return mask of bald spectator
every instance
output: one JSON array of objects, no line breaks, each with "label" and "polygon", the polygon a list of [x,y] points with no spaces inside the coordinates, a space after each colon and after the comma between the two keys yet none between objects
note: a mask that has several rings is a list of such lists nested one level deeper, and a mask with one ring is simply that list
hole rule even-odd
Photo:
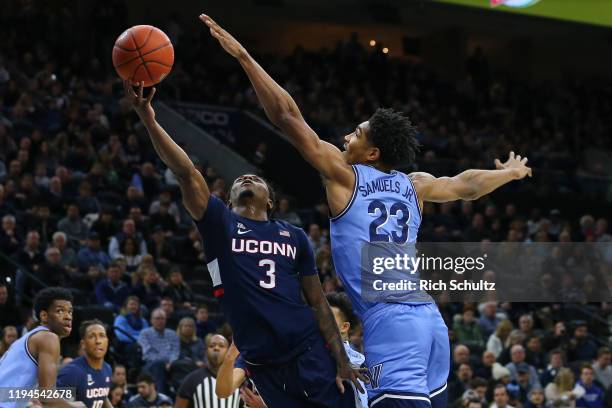
[{"label": "bald spectator", "polygon": [[171,363],[178,359],[180,351],[180,341],[177,333],[173,330],[166,328],[167,317],[163,309],[157,308],[151,314],[151,327],[142,330],[138,338],[138,343],[142,346],[143,359],[145,363],[144,371],[150,373],[155,380],[156,385],[160,391],[168,389],[166,382]]},{"label": "bald spectator", "polygon": [[524,348],[521,344],[517,344],[511,347],[511,362],[506,365],[506,368],[510,371],[511,375],[511,380],[518,381],[518,369],[527,370],[529,375],[529,382],[530,388],[541,388],[540,382],[538,377],[537,372],[534,367],[529,365],[530,364],[525,363],[526,353]]},{"label": "bald spectator", "polygon": [[111,238],[109,245],[109,254],[112,260],[114,260],[121,257],[121,248],[125,240],[128,238],[134,239],[140,255],[143,256],[147,254],[147,247],[145,242],[140,233],[137,232],[135,222],[131,219],[123,220],[122,231]]},{"label": "bald spectator", "polygon": [[482,354],[481,364],[475,371],[476,378],[477,377],[483,378],[489,381],[492,377],[492,368],[496,361],[495,355],[490,351],[484,351]]},{"label": "bald spectator", "polygon": [[597,359],[593,365],[594,372],[596,381],[598,381],[605,389],[609,389],[612,384],[612,351],[607,347],[601,347],[598,351],[598,355]]}]

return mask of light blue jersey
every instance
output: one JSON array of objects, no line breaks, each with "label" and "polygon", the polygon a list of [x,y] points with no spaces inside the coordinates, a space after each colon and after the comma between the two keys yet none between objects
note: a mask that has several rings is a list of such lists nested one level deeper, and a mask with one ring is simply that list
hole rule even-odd
[{"label": "light blue jersey", "polygon": [[[35,387],[38,382],[38,364],[36,360],[30,353],[27,346],[29,337],[34,334],[41,331],[48,331],[49,329],[44,326],[38,326],[14,342],[0,360],[0,388],[18,388],[22,389]],[[0,403],[1,408],[5,408],[27,407],[27,400],[22,403],[6,402]]]},{"label": "light blue jersey", "polygon": [[364,329],[364,351],[371,382],[367,385],[370,407],[400,406],[396,404],[422,404],[436,408],[446,406],[446,385],[450,364],[450,354],[447,328],[432,298],[424,292],[413,298],[419,301],[390,301],[380,302],[369,300],[362,291],[363,248],[370,243],[389,243],[398,247],[408,247],[416,242],[421,221],[419,202],[415,188],[407,175],[396,171],[386,173],[366,165],[353,165],[356,181],[352,197],[346,209],[331,220],[330,233],[334,266],[353,304],[353,308],[362,320]]}]

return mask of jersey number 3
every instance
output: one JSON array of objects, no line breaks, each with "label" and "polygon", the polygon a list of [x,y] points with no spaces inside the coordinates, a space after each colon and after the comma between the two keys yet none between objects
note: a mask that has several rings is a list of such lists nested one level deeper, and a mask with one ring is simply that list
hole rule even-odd
[{"label": "jersey number 3", "polygon": [[259,261],[259,266],[268,268],[266,272],[267,277],[269,277],[269,281],[263,280],[259,281],[260,286],[267,289],[271,289],[275,287],[275,261],[268,259],[263,259]]},{"label": "jersey number 3", "polygon": [[[386,204],[379,200],[373,200],[368,207],[368,214],[373,217],[377,217],[369,225],[370,242],[393,242],[397,244],[405,244],[409,238],[408,229],[408,223],[410,219],[410,213],[408,207],[403,202],[394,202],[388,210]],[[397,225],[400,231],[393,231],[389,234],[384,231],[378,232],[389,220],[390,217],[395,217],[397,220]]]}]

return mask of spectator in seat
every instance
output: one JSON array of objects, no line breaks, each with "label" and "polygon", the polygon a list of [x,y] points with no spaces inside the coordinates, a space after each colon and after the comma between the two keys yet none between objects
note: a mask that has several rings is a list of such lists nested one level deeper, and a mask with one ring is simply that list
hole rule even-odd
[{"label": "spectator in seat", "polygon": [[478,318],[477,323],[480,329],[483,338],[489,339],[490,335],[494,333],[498,325],[501,320],[497,316],[497,302],[486,302],[482,308],[481,316]]},{"label": "spectator in seat", "polygon": [[121,255],[120,249],[122,246],[124,240],[129,237],[134,239],[137,245],[138,253],[143,256],[147,254],[146,242],[142,238],[142,236],[136,231],[135,222],[131,219],[127,219],[123,221],[122,231],[111,238],[109,245],[109,254],[112,260],[118,259]]},{"label": "spectator in seat", "polygon": [[142,331],[143,330],[149,327],[148,322],[142,317],[139,297],[131,295],[127,297],[124,303],[120,313],[115,319],[114,323],[114,327],[121,330],[115,330],[115,335],[119,341],[125,344],[131,344],[137,342],[139,336]]},{"label": "spectator in seat", "polygon": [[156,269],[152,267],[145,270],[144,273],[143,281],[134,287],[134,294],[140,298],[142,303],[150,310],[157,306],[160,303],[165,285]]},{"label": "spectator in seat", "polygon": [[568,350],[568,357],[570,361],[579,361],[590,362],[597,357],[597,346],[594,341],[589,338],[588,327],[586,323],[579,323],[574,330],[574,335],[572,339],[570,339]]},{"label": "spectator in seat", "polygon": [[548,384],[544,390],[546,398],[548,404],[555,407],[566,408],[575,408],[577,399],[581,398],[584,393],[584,389],[575,383],[574,379],[574,375],[569,368],[562,368],[554,379],[554,382]]},{"label": "spectator in seat", "polygon": [[168,327],[174,330],[178,327],[179,320],[181,317],[181,313],[175,311],[175,307],[174,302],[172,298],[163,296],[159,303],[159,307],[166,313],[167,319],[167,327]]},{"label": "spectator in seat", "polygon": [[116,262],[112,262],[107,269],[107,278],[98,283],[95,290],[97,303],[106,307],[116,312],[118,312],[123,303],[130,293],[130,289],[122,279],[122,269]]},{"label": "spectator in seat", "polygon": [[507,403],[509,403],[509,396],[505,385],[499,384],[495,386],[493,395],[494,403],[488,408],[515,408]]},{"label": "spectator in seat", "polygon": [[178,359],[180,351],[180,341],[175,331],[170,329],[166,328],[166,314],[160,307],[151,313],[151,327],[142,330],[139,336],[138,341],[142,348],[143,359],[145,363],[143,371],[151,374],[155,381],[156,388],[162,391],[166,390],[166,383],[171,363]]},{"label": "spectator in seat", "polygon": [[9,214],[2,217],[2,229],[0,232],[0,250],[7,254],[12,254],[17,252],[21,244],[21,237],[17,229],[16,224],[16,220],[15,216]]},{"label": "spectator in seat", "polygon": [[489,336],[486,347],[487,351],[492,352],[497,359],[501,353],[504,349],[507,339],[513,327],[511,321],[506,319],[499,322],[496,328],[494,333]]},{"label": "spectator in seat", "polygon": [[580,380],[576,383],[584,389],[584,394],[576,402],[576,407],[589,408],[603,408],[604,393],[602,389],[594,383],[594,375],[593,366],[586,364],[581,367],[580,372]]},{"label": "spectator in seat", "polygon": [[178,223],[180,219],[180,212],[177,204],[173,201],[172,192],[172,188],[166,186],[160,193],[158,199],[152,202],[149,208],[148,214],[151,216],[160,212],[160,206],[165,205],[167,209],[167,214],[173,217],[176,223]]},{"label": "spectator in seat", "polygon": [[453,332],[454,332],[458,343],[466,345],[472,349],[481,350],[484,345],[484,342],[479,327],[476,322],[474,316],[474,310],[470,308],[465,308],[462,315],[462,318],[454,323],[453,328]]},{"label": "spectator in seat", "polygon": [[528,401],[524,404],[524,408],[546,408],[546,403],[545,399],[544,390],[539,388],[534,388],[529,392],[528,397]]},{"label": "spectator in seat", "polygon": [[181,309],[191,309],[194,301],[194,296],[192,291],[188,284],[184,282],[182,272],[178,267],[175,267],[170,270],[168,286],[164,289],[163,294],[164,297],[169,297],[174,301],[174,305]]},{"label": "spectator in seat", "polygon": [[53,234],[52,239],[52,246],[58,249],[60,253],[60,265],[70,272],[74,272],[76,270],[76,266],[77,256],[75,250],[67,246],[68,241],[65,232],[58,231]]},{"label": "spectator in seat", "polygon": [[561,368],[563,368],[563,353],[561,349],[555,349],[549,352],[549,363],[544,371],[541,376],[541,385],[545,386],[550,383],[553,382]]},{"label": "spectator in seat", "polygon": [[111,262],[109,255],[102,249],[100,237],[97,232],[90,232],[85,246],[81,247],[77,255],[78,268],[82,271],[87,271],[91,266],[95,266],[105,270]]},{"label": "spectator in seat", "polygon": [[68,271],[60,264],[61,258],[60,251],[54,247],[49,247],[45,252],[45,256],[46,262],[42,265],[38,274],[43,282],[50,286],[66,286],[68,282]]},{"label": "spectator in seat", "polygon": [[95,232],[99,235],[100,239],[100,243],[103,248],[108,248],[109,246],[110,239],[117,233],[118,229],[114,219],[113,213],[111,209],[107,208],[103,208],[100,213],[98,218],[92,226],[91,230]]},{"label": "spectator in seat", "polygon": [[30,271],[35,273],[38,272],[41,266],[44,262],[44,257],[40,250],[40,236],[38,232],[34,231],[29,231],[26,236],[25,244],[23,249],[17,256],[16,261]]},{"label": "spectator in seat", "polygon": [[456,372],[454,379],[449,382],[448,387],[448,399],[449,403],[453,403],[461,397],[465,391],[469,389],[471,381],[473,377],[473,370],[469,364],[464,363],[459,365],[459,367]]},{"label": "spectator in seat", "polygon": [[69,239],[79,241],[83,241],[87,238],[88,232],[88,228],[81,217],[79,208],[76,204],[72,203],[68,205],[66,216],[59,221],[57,227],[58,230],[66,233]]},{"label": "spectator in seat", "polygon": [[123,241],[121,245],[120,252],[120,257],[126,262],[127,271],[131,273],[135,271],[141,263],[142,259],[142,255],[138,253],[138,250],[135,239],[130,237],[126,237]]},{"label": "spectator in seat", "polygon": [[274,215],[276,219],[282,220],[294,225],[298,227],[302,227],[303,223],[301,219],[298,214],[290,209],[290,202],[288,198],[281,198],[277,209]]},{"label": "spectator in seat", "polygon": [[150,215],[150,221],[152,225],[161,226],[163,230],[167,233],[174,233],[177,229],[177,223],[175,217],[169,213],[170,208],[168,203],[160,202],[158,211]]},{"label": "spectator in seat", "polygon": [[496,361],[495,356],[492,352],[488,351],[484,351],[482,354],[482,359],[481,364],[475,371],[475,375],[486,380],[490,380],[492,377],[492,372],[493,366]]},{"label": "spectator in seat", "polygon": [[[128,388],[127,377],[127,370],[125,366],[121,364],[114,364],[113,370],[111,378],[111,382],[117,385],[121,388],[122,392],[122,399],[124,404],[131,398],[132,394]],[[117,407],[114,404],[113,407]]]},{"label": "spectator in seat", "polygon": [[15,304],[14,299],[11,298],[7,284],[4,282],[0,281],[0,327],[13,326],[17,326],[22,324],[21,314],[19,310]]},{"label": "spectator in seat", "polygon": [[10,325],[6,326],[2,329],[2,338],[0,341],[0,358],[8,349],[18,338],[18,332],[15,326]]},{"label": "spectator in seat", "polygon": [[177,333],[180,340],[180,347],[179,360],[189,360],[193,366],[200,368],[205,365],[203,359],[205,352],[204,342],[196,336],[195,320],[191,317],[183,317],[180,321],[177,328]]},{"label": "spectator in seat", "polygon": [[595,379],[606,389],[610,389],[612,382],[612,351],[607,347],[601,347],[598,351],[598,355],[597,359],[593,365],[595,375]]},{"label": "spectator in seat", "polygon": [[541,344],[541,340],[539,336],[534,335],[526,340],[526,362],[534,367],[539,370],[543,369],[546,365],[546,354],[542,351]]},{"label": "spectator in seat", "polygon": [[511,380],[518,381],[518,369],[520,368],[529,371],[529,384],[531,388],[541,388],[537,372],[533,366],[528,365],[525,361],[526,354],[523,345],[517,344],[511,347],[511,362],[505,366],[510,370],[511,374]]},{"label": "spectator in seat", "polygon": [[196,326],[197,336],[204,340],[209,333],[213,333],[217,331],[217,326],[215,322],[210,319],[209,312],[207,305],[202,304],[197,307],[196,312]]},{"label": "spectator in seat", "polygon": [[132,397],[129,401],[127,405],[128,408],[156,408],[166,405],[170,407],[172,406],[172,399],[163,393],[157,391],[157,381],[155,381],[154,377],[143,372],[137,379],[138,394]]},{"label": "spectator in seat", "polygon": [[168,240],[162,226],[156,225],[153,230],[151,238],[148,244],[148,250],[149,254],[153,255],[157,265],[165,267],[169,264],[171,260],[175,258],[175,252],[173,247]]}]

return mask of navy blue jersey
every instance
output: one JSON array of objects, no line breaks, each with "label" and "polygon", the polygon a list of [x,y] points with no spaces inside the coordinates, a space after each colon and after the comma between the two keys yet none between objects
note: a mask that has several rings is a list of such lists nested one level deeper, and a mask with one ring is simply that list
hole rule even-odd
[{"label": "navy blue jersey", "polygon": [[303,301],[299,277],[317,274],[312,250],[304,231],[285,222],[276,220],[262,221],[251,220],[234,213],[219,199],[211,195],[204,217],[197,223],[202,239],[215,294],[220,300],[223,309],[233,330],[237,347],[246,360],[253,363],[264,363],[285,361],[295,356],[306,348],[308,340],[319,333],[312,309]]},{"label": "navy blue jersey", "polygon": [[70,363],[63,367],[58,374],[57,383],[57,387],[76,387],[75,400],[83,402],[88,408],[101,408],[109,393],[111,382],[112,369],[108,363],[104,362],[102,369],[98,370],[90,367],[84,356],[75,359]]}]

